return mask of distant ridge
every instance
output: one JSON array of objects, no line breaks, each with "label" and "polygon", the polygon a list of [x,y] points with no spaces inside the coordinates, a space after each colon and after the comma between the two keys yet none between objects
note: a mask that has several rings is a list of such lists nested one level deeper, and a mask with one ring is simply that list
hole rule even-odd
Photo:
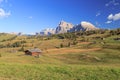
[{"label": "distant ridge", "polygon": [[99,29],[96,27],[91,23],[86,21],[82,21],[80,24],[74,25],[72,23],[64,22],[66,21],[61,21],[55,29],[48,29],[50,28],[43,30],[45,31],[40,32],[40,35],[49,35],[54,34],[65,33],[70,32],[83,31],[95,30]]},{"label": "distant ridge", "polygon": [[17,32],[16,34],[16,32],[8,33],[9,34],[20,35],[18,36],[23,35],[28,35],[26,36],[35,35],[39,35],[43,36],[55,34],[65,33],[70,32],[83,31],[95,30],[100,29],[96,27],[91,23],[86,21],[82,21],[80,24],[74,25],[71,23],[69,23],[64,21],[60,21],[60,22],[56,28],[55,29],[51,28],[48,28],[42,31],[34,33],[30,33],[26,34],[21,32]]}]

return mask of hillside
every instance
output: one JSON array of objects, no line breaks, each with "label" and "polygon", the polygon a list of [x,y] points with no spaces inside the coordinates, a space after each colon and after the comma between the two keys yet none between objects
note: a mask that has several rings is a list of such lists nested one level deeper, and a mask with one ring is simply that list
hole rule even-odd
[{"label": "hillside", "polygon": [[[113,30],[102,30],[88,31],[82,32],[82,31],[70,33],[66,33],[53,35],[49,36],[39,36],[41,35],[33,36],[20,36],[5,34],[1,34],[0,38],[4,38],[0,40],[0,80],[51,80],[100,80],[107,80],[105,79],[114,80],[119,80],[120,78],[120,51],[119,53],[120,45],[120,29],[117,29]],[[39,48],[43,51],[41,57],[37,58],[33,56],[28,56],[24,54],[24,50],[33,48],[35,47]]]},{"label": "hillside", "polygon": [[[82,64],[87,62],[89,64],[95,61],[97,63],[103,63],[108,64],[109,60],[111,60],[110,56],[111,57],[116,57],[111,59],[115,62],[113,63],[118,63],[119,61],[119,51],[120,47],[119,40],[114,40],[117,38],[119,38],[119,29],[115,30],[110,30],[112,31],[105,30],[91,31],[72,33],[68,33],[60,34],[49,36],[38,36],[40,35],[34,36],[14,36],[13,34],[14,39],[11,39],[11,34],[8,38],[8,34],[4,35],[4,42],[3,39],[0,43],[0,47],[1,47],[0,51],[1,57],[2,60],[9,61],[9,59],[7,59],[3,56],[6,56],[10,54],[12,57],[13,55],[15,59],[15,55],[20,55],[20,53],[23,57],[27,57],[29,56],[25,56],[23,51],[27,49],[31,49],[35,47],[36,47],[42,50],[42,57],[50,57],[51,60],[54,60],[53,63],[57,61],[59,62],[63,62],[68,60],[68,63],[77,64],[75,63],[79,64],[82,63]],[[16,56],[16,60],[17,58],[21,58],[22,60],[21,56]],[[117,32],[114,34],[112,33]],[[46,61],[50,62],[49,60]],[[41,63],[41,62],[42,61],[38,62]],[[88,52],[93,52],[91,53]],[[42,59],[41,57],[40,60]],[[22,62],[24,62],[23,60]],[[115,53],[117,54],[114,54]],[[82,59],[84,60],[81,60]]]}]

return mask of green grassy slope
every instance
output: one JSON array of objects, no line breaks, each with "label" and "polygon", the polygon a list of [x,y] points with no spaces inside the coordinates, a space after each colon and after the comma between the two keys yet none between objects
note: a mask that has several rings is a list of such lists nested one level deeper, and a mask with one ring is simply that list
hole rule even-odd
[{"label": "green grassy slope", "polygon": [[[108,33],[103,34],[97,33],[98,34],[85,35],[79,36],[77,32],[76,36],[77,35],[76,39],[74,36],[75,34],[71,36],[70,33],[67,35],[62,35],[63,36],[67,36],[63,39],[58,38],[60,35],[56,37],[56,34],[55,36],[47,37],[31,36],[31,37],[26,36],[22,36],[8,35],[0,35],[0,44],[4,45],[4,46],[0,48],[0,80],[119,80],[120,78],[120,51],[120,40],[114,40],[114,38],[119,38],[120,36],[120,35],[109,35],[108,37]],[[21,47],[25,47],[23,48],[26,49],[37,47],[43,50],[43,54],[38,58],[32,56],[28,56],[24,55],[24,52],[20,51]],[[14,47],[8,46],[8,44],[11,45],[16,44],[14,43],[18,42],[20,46]],[[103,38],[105,39],[101,39],[101,37]],[[61,46],[62,43],[62,48]],[[67,45],[70,44],[69,46]]]},{"label": "green grassy slope", "polygon": [[44,65],[40,64],[38,65],[34,65],[30,64],[32,65],[25,64],[27,65],[23,64],[25,65],[17,64],[0,64],[0,77],[1,75],[0,79],[7,80],[109,80],[107,79],[112,80],[119,80],[120,78],[120,68],[116,67],[100,66],[89,66],[73,65],[75,66],[71,65],[50,65],[52,64],[46,65],[48,64]]}]

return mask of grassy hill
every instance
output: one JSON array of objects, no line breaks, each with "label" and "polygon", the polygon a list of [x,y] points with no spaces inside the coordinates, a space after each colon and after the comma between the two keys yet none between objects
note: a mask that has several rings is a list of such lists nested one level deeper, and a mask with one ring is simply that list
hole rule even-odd
[{"label": "grassy hill", "polygon": [[[49,36],[20,36],[5,34],[0,34],[0,80],[119,80],[120,78],[120,49],[120,39],[119,41],[120,35],[120,29],[115,29],[117,30],[106,30],[94,31],[80,32],[70,33],[60,34]],[[34,48],[34,47],[38,47],[39,48],[43,51],[41,57],[37,58],[33,56],[26,56],[21,48],[25,50],[27,49]],[[118,40],[115,39],[117,38]]]}]

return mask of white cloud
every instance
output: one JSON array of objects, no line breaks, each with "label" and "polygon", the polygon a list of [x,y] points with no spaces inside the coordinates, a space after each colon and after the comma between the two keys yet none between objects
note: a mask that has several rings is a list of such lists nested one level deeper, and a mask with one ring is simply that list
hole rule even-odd
[{"label": "white cloud", "polygon": [[109,20],[112,20],[113,18],[113,14],[110,14],[108,17]]},{"label": "white cloud", "polygon": [[104,23],[109,24],[113,22],[111,21],[108,21]]},{"label": "white cloud", "polygon": [[108,20],[114,20],[112,21],[120,20],[120,13],[118,13],[114,15],[112,14],[111,13],[108,17]]},{"label": "white cloud", "polygon": [[10,16],[12,14],[9,12],[5,12],[4,9],[0,8],[0,18],[2,18]]},{"label": "white cloud", "polygon": [[116,6],[120,5],[120,3],[115,0],[112,0],[105,4],[106,8],[107,7],[111,5]]},{"label": "white cloud", "polygon": [[99,11],[96,15],[96,17],[101,15],[101,13]]}]

